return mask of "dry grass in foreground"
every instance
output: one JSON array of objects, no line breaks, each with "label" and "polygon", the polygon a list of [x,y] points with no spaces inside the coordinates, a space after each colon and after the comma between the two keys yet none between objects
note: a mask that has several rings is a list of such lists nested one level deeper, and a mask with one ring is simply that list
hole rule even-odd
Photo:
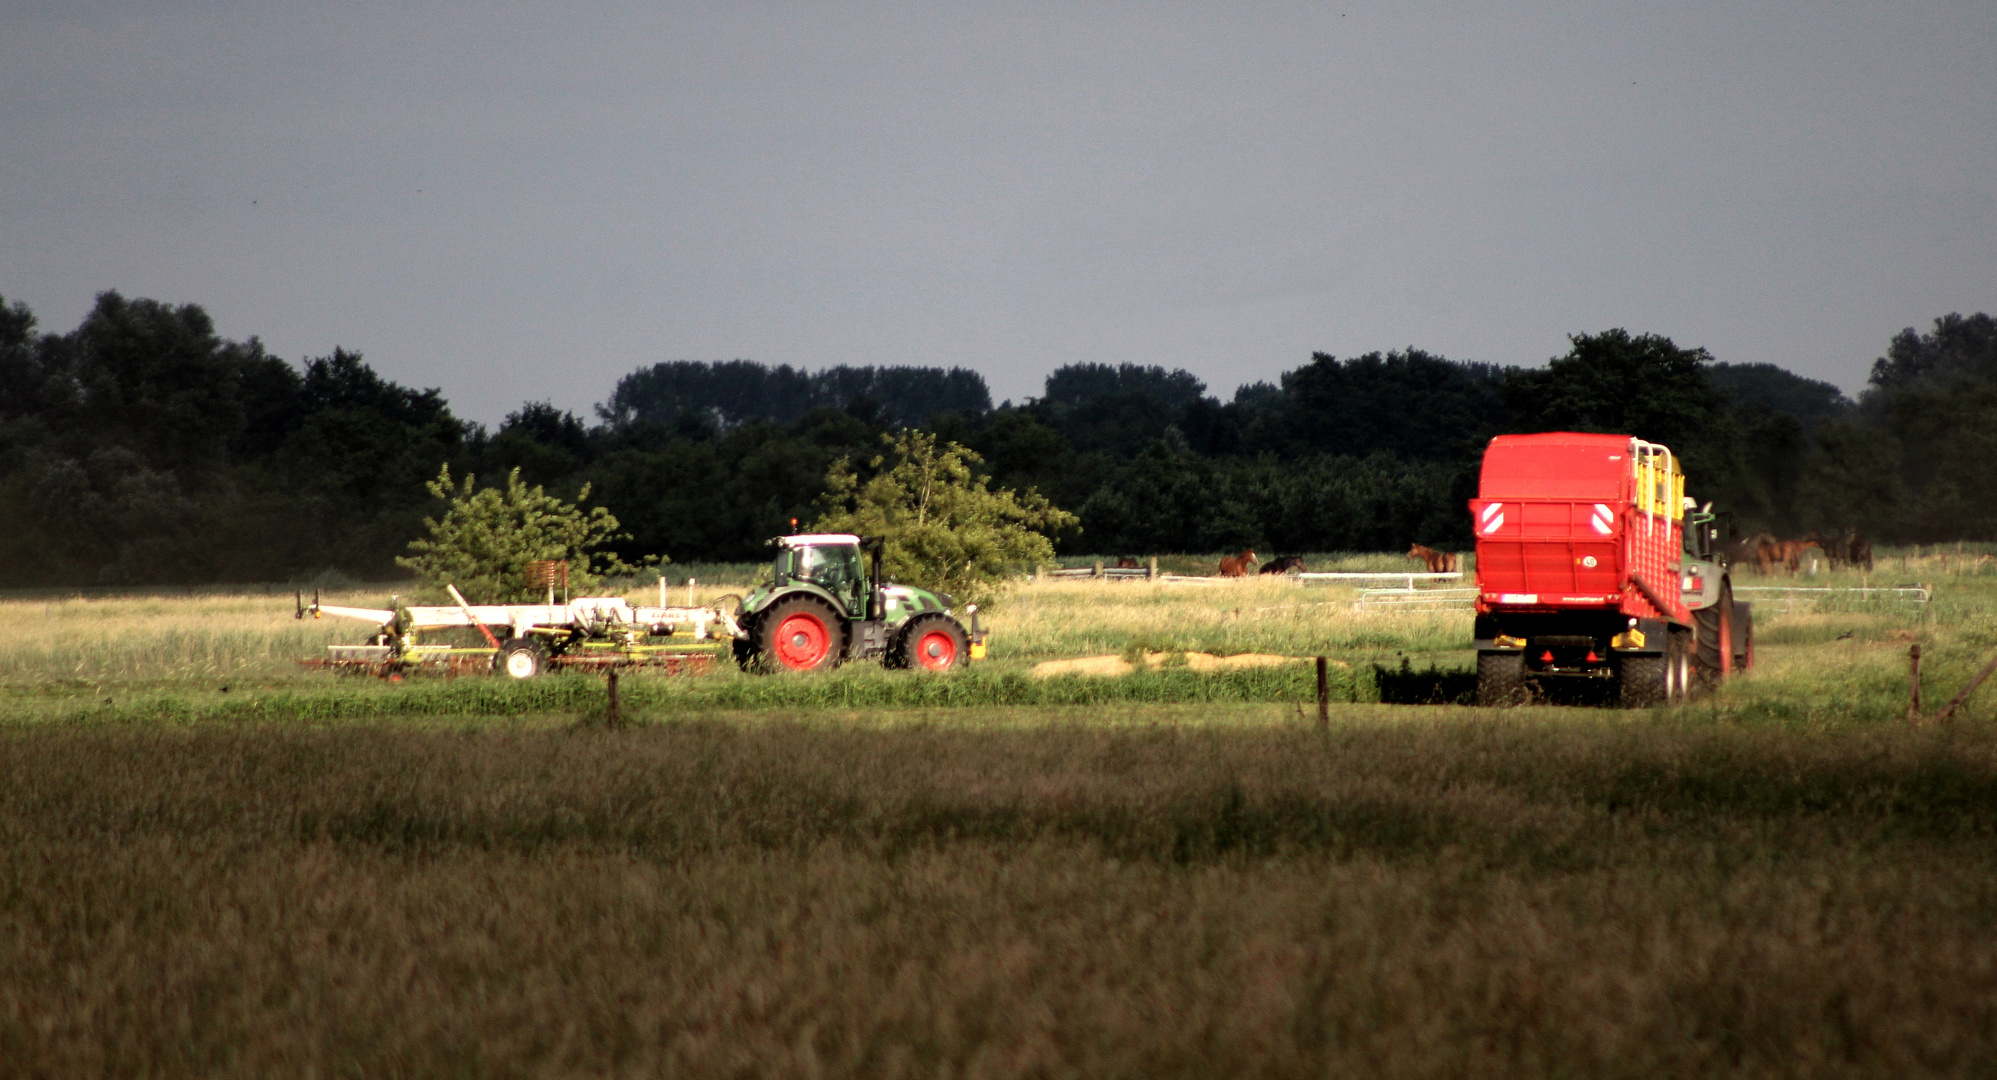
[{"label": "dry grass in foreground", "polygon": [[1351,724],[1324,738],[1257,708],[1220,727],[1186,710],[1156,710],[1157,726],[834,727],[738,716],[627,730],[37,727],[0,736],[0,1074],[202,1076],[830,1075],[835,1076],[1435,1076],[1973,1075],[1997,1058],[1997,739],[1986,732],[1748,730],[1541,713]]}]

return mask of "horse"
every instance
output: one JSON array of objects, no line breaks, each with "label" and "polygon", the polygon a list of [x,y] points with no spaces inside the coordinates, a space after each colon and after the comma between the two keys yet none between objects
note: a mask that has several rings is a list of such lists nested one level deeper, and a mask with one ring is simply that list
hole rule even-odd
[{"label": "horse", "polygon": [[1847,536],[1844,542],[1847,564],[1853,567],[1862,566],[1867,573],[1872,572],[1874,565],[1872,546],[1869,541],[1855,530]]},{"label": "horse", "polygon": [[1839,570],[1849,562],[1849,538],[1842,534],[1834,534],[1821,540],[1820,547],[1827,559],[1832,570]]},{"label": "horse", "polygon": [[1721,561],[1728,567],[1739,566],[1743,568],[1752,561],[1762,573],[1766,573],[1768,568],[1760,565],[1760,551],[1763,545],[1775,543],[1774,537],[1766,533],[1759,533],[1751,536],[1735,539],[1728,542],[1723,549]]},{"label": "horse", "polygon": [[1459,554],[1450,552],[1442,552],[1420,544],[1413,544],[1406,557],[1424,561],[1428,573],[1440,573],[1457,572],[1459,565]]},{"label": "horse", "polygon": [[1260,574],[1284,574],[1294,569],[1300,573],[1306,569],[1303,559],[1299,556],[1282,556],[1262,566],[1260,570]]},{"label": "horse", "polygon": [[1249,567],[1256,565],[1259,561],[1253,549],[1242,552],[1239,556],[1222,557],[1219,564],[1219,577],[1242,577],[1247,575]]},{"label": "horse", "polygon": [[1821,549],[1819,535],[1813,530],[1800,539],[1765,543],[1760,547],[1757,561],[1763,573],[1770,572],[1777,563],[1781,564],[1788,575],[1794,575],[1800,567],[1802,552],[1813,547]]},{"label": "horse", "polygon": [[1135,569],[1139,568],[1139,562],[1135,557],[1129,556],[1120,556],[1116,562],[1115,567],[1119,569]]}]

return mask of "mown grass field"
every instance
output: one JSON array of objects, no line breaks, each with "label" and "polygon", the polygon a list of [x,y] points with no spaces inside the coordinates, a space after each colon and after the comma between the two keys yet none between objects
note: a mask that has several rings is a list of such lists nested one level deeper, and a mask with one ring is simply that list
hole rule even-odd
[{"label": "mown grass field", "polygon": [[[820,678],[625,679],[629,726],[602,726],[600,679],[340,681],[292,663],[359,626],[292,620],[290,593],[9,598],[0,611],[0,1075],[1620,1076],[1987,1075],[1997,1040],[1997,695],[1945,726],[1905,723],[1907,645],[1924,644],[1931,707],[1997,647],[1997,571],[1987,555],[1951,552],[1883,562],[1871,580],[1933,582],[1929,607],[1840,603],[1758,618],[1761,669],[1692,705],[1643,713],[1540,707],[1500,711],[1377,704],[1371,664],[1466,664],[1467,615],[1352,612],[1348,593],[1258,580],[1213,587],[1043,582],[994,608],[992,660],[949,678],[851,669]],[[1307,666],[1209,677],[1172,669],[1120,680],[1030,680],[1034,661],[1131,648],[1328,655],[1341,664],[1329,730],[1316,728]]]}]

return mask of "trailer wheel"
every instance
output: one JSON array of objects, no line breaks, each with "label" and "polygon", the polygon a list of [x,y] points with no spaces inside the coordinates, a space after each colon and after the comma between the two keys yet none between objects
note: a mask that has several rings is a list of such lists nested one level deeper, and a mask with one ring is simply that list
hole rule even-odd
[{"label": "trailer wheel", "polygon": [[898,667],[936,671],[952,670],[961,664],[967,652],[967,637],[961,625],[949,616],[933,614],[912,619],[900,636],[896,656]]},{"label": "trailer wheel", "polygon": [[1667,703],[1681,703],[1689,697],[1692,687],[1692,664],[1695,647],[1691,631],[1674,629],[1669,634],[1669,643],[1667,657],[1669,684],[1666,697]]},{"label": "trailer wheel", "polygon": [[1479,652],[1477,659],[1477,678],[1475,701],[1479,707],[1508,707],[1524,704],[1526,696],[1523,653],[1516,651]]},{"label": "trailer wheel", "polygon": [[1662,703],[1666,698],[1668,689],[1669,667],[1667,656],[1623,656],[1620,660],[1618,675],[1620,704],[1626,708],[1643,708]]},{"label": "trailer wheel", "polygon": [[1736,606],[1732,598],[1730,583],[1723,582],[1716,604],[1694,612],[1696,632],[1696,669],[1701,683],[1709,687],[1717,685],[1739,668],[1736,662]]},{"label": "trailer wheel", "polygon": [[843,652],[843,625],[828,605],[810,596],[797,596],[774,605],[759,620],[756,635],[759,655],[767,664],[789,670],[815,670],[834,666]]},{"label": "trailer wheel", "polygon": [[528,638],[513,638],[504,642],[494,658],[495,670],[514,679],[527,679],[541,675],[547,668],[548,651],[538,639]]}]

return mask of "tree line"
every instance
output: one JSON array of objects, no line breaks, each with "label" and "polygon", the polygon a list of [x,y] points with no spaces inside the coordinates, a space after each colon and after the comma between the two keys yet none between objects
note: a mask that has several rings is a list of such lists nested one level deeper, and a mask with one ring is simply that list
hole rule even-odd
[{"label": "tree line", "polygon": [[862,484],[887,435],[913,427],[974,450],[992,487],[1036,492],[1078,519],[1053,537],[1062,552],[1282,551],[1465,547],[1480,448],[1496,433],[1556,429],[1624,431],[1672,446],[1684,458],[1694,492],[1731,512],[1742,531],[1858,530],[1887,543],[1997,539],[1997,502],[1987,498],[1997,436],[1997,324],[1987,314],[1949,315],[1892,337],[1858,400],[1770,364],[1728,364],[1659,336],[1612,330],[1572,337],[1569,352],[1536,369],[1461,362],[1412,348],[1343,358],[1320,353],[1274,382],[1241,386],[1225,401],[1188,372],[1138,365],[1071,364],[1048,375],[1041,397],[995,405],[981,376],[964,368],[836,367],[815,373],[742,361],[661,363],[627,374],[588,420],[545,403],[526,403],[493,429],[457,418],[438,390],[401,387],[346,350],[296,363],[268,354],[260,342],[223,340],[202,308],[104,293],[73,331],[45,334],[25,304],[0,302],[0,503],[12,526],[0,534],[0,585],[192,583],[387,576],[442,503],[427,486],[442,468],[499,484],[517,467],[523,481],[610,508],[627,534],[613,546],[622,559],[761,560],[767,538],[818,516],[837,462]]}]

